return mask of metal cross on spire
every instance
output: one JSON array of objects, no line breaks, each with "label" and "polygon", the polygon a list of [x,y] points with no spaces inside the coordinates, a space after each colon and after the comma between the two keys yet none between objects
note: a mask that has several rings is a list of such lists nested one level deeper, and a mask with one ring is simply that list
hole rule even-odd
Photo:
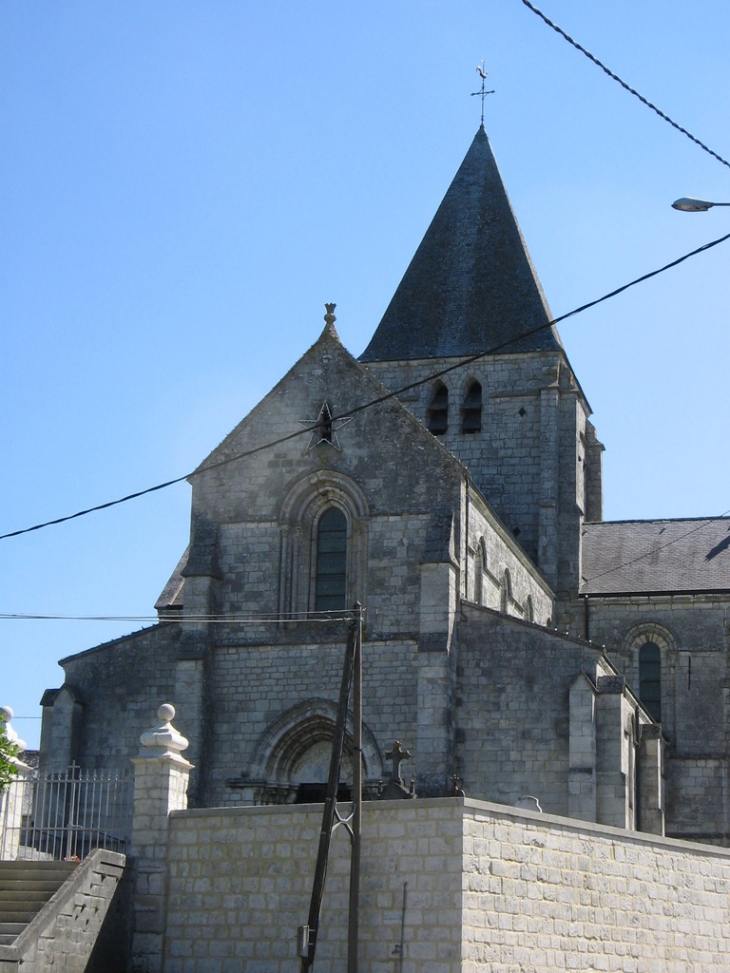
[{"label": "metal cross on spire", "polygon": [[489,90],[485,90],[485,81],[488,75],[488,73],[484,71],[484,61],[482,60],[481,64],[475,69],[481,78],[481,87],[479,91],[471,93],[471,96],[481,96],[481,125],[484,126],[484,100],[487,94],[495,93],[495,89]]}]

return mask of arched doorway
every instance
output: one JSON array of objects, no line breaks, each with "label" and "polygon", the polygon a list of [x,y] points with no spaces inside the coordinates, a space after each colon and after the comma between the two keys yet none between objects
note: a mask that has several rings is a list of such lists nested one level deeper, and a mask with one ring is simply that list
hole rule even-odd
[{"label": "arched doorway", "polygon": [[[324,699],[311,699],[288,710],[271,723],[261,736],[256,746],[248,777],[257,782],[255,802],[262,804],[300,803],[322,802],[324,798],[337,713],[337,707],[332,701]],[[375,794],[383,775],[382,759],[373,734],[363,725],[363,781],[366,794]],[[339,800],[349,800],[351,792],[353,751],[351,715],[348,715],[348,725],[345,736],[340,778]]]}]

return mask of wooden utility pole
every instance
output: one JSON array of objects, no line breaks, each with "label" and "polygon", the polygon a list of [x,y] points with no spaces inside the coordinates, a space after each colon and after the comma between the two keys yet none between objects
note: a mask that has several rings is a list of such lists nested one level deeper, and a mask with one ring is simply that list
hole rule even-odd
[{"label": "wooden utility pole", "polygon": [[358,603],[357,608],[355,643],[353,703],[353,791],[352,798],[353,804],[351,830],[351,865],[349,895],[348,938],[348,952],[347,973],[358,973],[359,892],[360,888],[361,829],[362,811],[362,626],[363,607]]},{"label": "wooden utility pole", "polygon": [[[362,696],[361,692],[362,672],[361,656],[363,607],[357,602],[354,609],[355,616],[349,627],[324,807],[307,926],[300,927],[298,937],[299,952],[301,959],[301,973],[308,973],[314,963],[322,898],[324,893],[329,850],[334,829],[341,824],[347,828],[351,839],[351,868],[349,898],[348,951],[347,973],[358,973],[357,955],[362,787]],[[337,795],[353,675],[355,684],[353,696],[353,779],[352,812],[348,817],[342,818],[337,812]]]}]

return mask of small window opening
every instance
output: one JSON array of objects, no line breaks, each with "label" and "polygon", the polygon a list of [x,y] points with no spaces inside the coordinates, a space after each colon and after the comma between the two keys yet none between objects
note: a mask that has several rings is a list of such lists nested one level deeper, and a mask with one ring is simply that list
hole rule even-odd
[{"label": "small window opening", "polygon": [[479,432],[482,427],[482,389],[481,384],[477,381],[473,381],[469,387],[462,409],[462,433],[472,433]]},{"label": "small window opening", "polygon": [[329,611],[344,610],[346,606],[347,527],[347,520],[342,511],[336,508],[330,508],[320,517],[317,533],[316,571],[315,590],[315,611]]},{"label": "small window opening", "polygon": [[475,595],[474,599],[477,604],[484,605],[484,580],[487,568],[487,561],[486,548],[483,537],[479,542],[475,565]]},{"label": "small window opening", "polygon": [[639,653],[639,697],[646,710],[657,722],[661,722],[661,655],[659,647],[654,642],[646,642],[641,647]]},{"label": "small window opening", "polygon": [[[327,783],[315,782],[303,782],[298,785],[294,803],[299,804],[324,803],[326,797]],[[352,788],[348,785],[340,782],[338,786],[336,800],[339,802],[350,802],[352,799]]]},{"label": "small window opening", "polygon": [[448,426],[448,389],[443,383],[439,383],[436,388],[427,412],[427,424],[429,431],[436,435],[444,434],[447,430]]},{"label": "small window opening", "polygon": [[500,609],[503,614],[508,614],[512,593],[510,571],[505,570],[502,578],[501,595],[501,604]]}]

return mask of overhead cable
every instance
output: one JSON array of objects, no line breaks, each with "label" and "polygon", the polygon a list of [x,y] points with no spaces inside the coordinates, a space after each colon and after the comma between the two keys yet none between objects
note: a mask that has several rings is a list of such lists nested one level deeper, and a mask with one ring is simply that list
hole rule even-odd
[{"label": "overhead cable", "polygon": [[184,614],[180,610],[163,611],[158,615],[77,615],[26,613],[0,613],[0,621],[82,621],[105,622],[174,623],[182,622],[189,623],[246,624],[256,625],[275,622],[283,624],[298,623],[303,621],[329,624],[352,620],[354,613],[347,609],[323,611],[303,611],[290,613],[264,612],[258,613],[249,611],[218,614]]},{"label": "overhead cable", "polygon": [[[347,418],[473,363],[521,342],[527,338],[616,296],[633,287],[673,268],[685,261],[730,239],[730,233],[709,242],[682,256],[615,289],[600,297],[524,332],[516,337],[500,343],[484,351],[466,358],[417,380],[360,405],[347,409],[331,417],[332,422]],[[96,505],[68,515],[0,535],[0,541],[59,524],[136,499],[265,451],[304,435],[311,435],[312,428],[308,426],[289,434],[236,454],[197,468],[189,473],[111,501]]]},{"label": "overhead cable", "polygon": [[730,168],[730,163],[666,114],[631,86],[624,81],[589,51],[576,41],[528,0],[522,0],[522,3],[538,16],[569,43],[604,71],[607,75],[673,127],[680,132],[726,167]]}]

